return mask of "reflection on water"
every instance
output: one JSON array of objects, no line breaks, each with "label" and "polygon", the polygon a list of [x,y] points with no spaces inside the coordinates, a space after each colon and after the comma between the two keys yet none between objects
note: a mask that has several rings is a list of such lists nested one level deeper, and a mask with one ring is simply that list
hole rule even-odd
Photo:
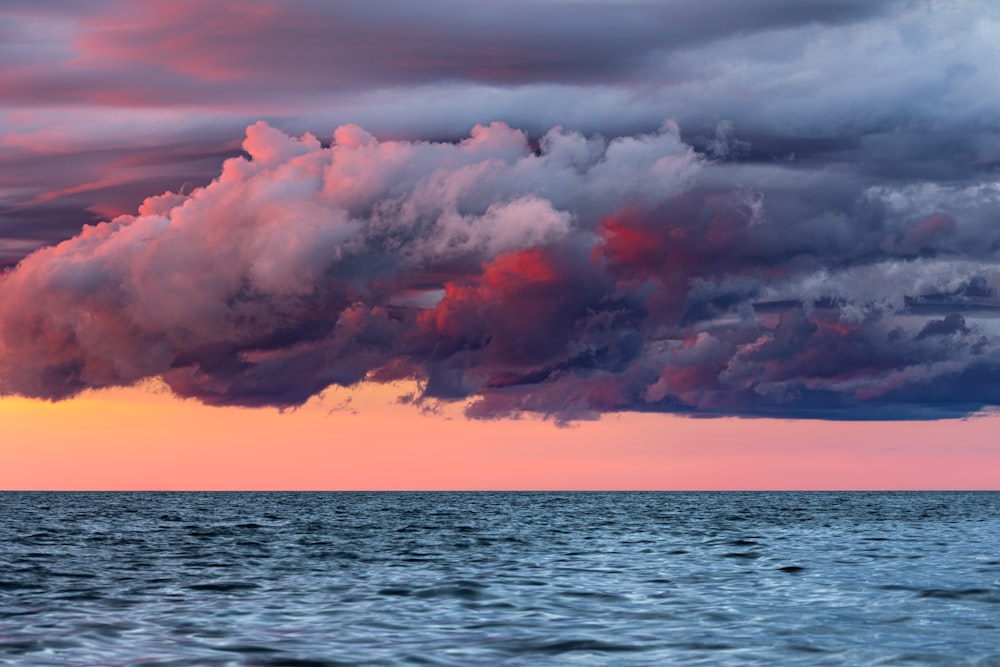
[{"label": "reflection on water", "polygon": [[331,665],[800,664],[1000,664],[1000,493],[4,493],[0,495],[0,665]]}]

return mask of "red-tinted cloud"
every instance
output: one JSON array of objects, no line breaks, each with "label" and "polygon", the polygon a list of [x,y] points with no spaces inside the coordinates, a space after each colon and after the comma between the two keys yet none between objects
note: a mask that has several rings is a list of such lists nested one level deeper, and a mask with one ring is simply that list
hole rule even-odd
[{"label": "red-tinted cloud", "polygon": [[[562,419],[585,418],[607,411],[642,410],[705,414],[926,417],[960,415],[1000,401],[993,370],[1000,366],[998,333],[983,315],[996,309],[996,274],[979,223],[1000,199],[991,188],[913,191],[903,207],[897,191],[870,189],[851,203],[835,187],[817,209],[812,188],[748,190],[730,183],[727,163],[709,162],[686,146],[671,123],[656,133],[605,140],[555,128],[534,146],[524,133],[500,123],[477,127],[461,142],[380,141],[357,125],[339,127],[329,148],[310,133],[294,138],[262,122],[247,128],[244,157],[230,158],[208,186],[146,199],[136,216],[122,216],[33,254],[0,279],[0,391],[59,400],[89,387],[123,385],[160,375],[176,393],[212,404],[295,406],[332,384],[417,378],[424,399],[471,400],[470,416],[503,416],[529,410]],[[961,261],[937,256],[961,251]]]},{"label": "red-tinted cloud", "polygon": [[[753,6],[739,0],[590,2],[530,1],[472,3],[461,0],[329,2],[312,0],[224,2],[101,0],[86,3],[9,0],[0,4],[0,259],[8,265],[30,248],[70,237],[84,223],[135,207],[147,193],[206,184],[222,158],[239,153],[231,138],[260,117],[289,132],[323,132],[332,125],[357,122],[385,137],[459,139],[475,124],[501,120],[524,129],[535,142],[555,123],[613,137],[650,131],[667,116],[684,126],[689,143],[711,158],[742,164],[705,187],[716,193],[810,190],[810,197],[790,197],[782,217],[797,225],[815,224],[822,241],[838,237],[848,255],[856,240],[852,225],[816,224],[818,210],[844,215],[868,187],[973,184],[991,179],[1000,158],[995,79],[991,74],[997,18],[985,0],[967,3],[902,3],[891,0],[775,1]],[[908,217],[909,229],[874,230],[888,255],[907,256],[964,251],[963,227],[932,230],[918,225],[936,210],[922,206],[919,220]],[[125,169],[121,159],[149,155],[143,169]],[[621,174],[607,174],[590,184],[623,183]],[[179,147],[207,157],[184,160]]]}]

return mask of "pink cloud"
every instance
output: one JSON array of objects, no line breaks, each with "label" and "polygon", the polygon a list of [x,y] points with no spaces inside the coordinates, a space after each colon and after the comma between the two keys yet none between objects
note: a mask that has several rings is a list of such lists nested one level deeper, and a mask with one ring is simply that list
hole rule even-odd
[{"label": "pink cloud", "polygon": [[[527,410],[567,420],[613,410],[666,411],[699,414],[952,416],[1000,402],[989,380],[1000,355],[997,335],[967,316],[913,313],[909,303],[933,296],[944,308],[961,309],[988,292],[981,265],[864,263],[863,257],[887,239],[874,236],[844,263],[836,235],[815,236],[816,226],[780,226],[768,219],[763,198],[717,186],[724,167],[692,152],[669,122],[656,133],[606,139],[555,128],[534,145],[523,132],[501,123],[477,126],[460,142],[380,141],[356,124],[338,128],[329,147],[309,132],[295,138],[261,121],[248,127],[243,147],[249,157],[230,157],[209,185],[146,199],[137,213],[87,228],[75,238],[34,253],[0,278],[0,391],[60,400],[87,388],[129,384],[160,375],[175,392],[213,404],[296,406],[330,385],[415,378],[422,385],[421,399],[470,399],[472,416],[500,416]],[[927,245],[958,231],[958,223],[931,216],[911,231]],[[886,294],[872,305],[867,289],[874,282]],[[858,262],[874,279],[855,276],[851,261]],[[823,238],[832,238],[832,249],[816,249]],[[934,367],[934,382],[916,369]]]}]

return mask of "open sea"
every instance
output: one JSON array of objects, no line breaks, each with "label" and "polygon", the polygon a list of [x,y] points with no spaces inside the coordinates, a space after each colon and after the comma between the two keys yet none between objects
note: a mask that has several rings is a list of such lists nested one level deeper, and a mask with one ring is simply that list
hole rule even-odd
[{"label": "open sea", "polygon": [[0,494],[0,665],[227,665],[307,667],[337,665],[1000,665],[1000,492],[502,493],[62,493],[8,492]]}]

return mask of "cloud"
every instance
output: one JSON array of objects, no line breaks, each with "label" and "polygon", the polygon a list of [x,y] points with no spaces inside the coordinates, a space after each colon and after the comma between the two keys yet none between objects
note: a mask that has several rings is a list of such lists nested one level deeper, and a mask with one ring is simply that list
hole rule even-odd
[{"label": "cloud", "polygon": [[260,121],[247,127],[243,157],[229,158],[211,184],[146,199],[137,213],[88,227],[78,236],[32,254],[0,279],[0,392],[60,400],[88,388],[124,385],[161,375],[175,393],[211,404],[295,406],[331,385],[417,379],[423,400],[466,400],[470,417],[500,417],[531,411],[565,421],[627,410],[726,415],[919,418],[963,415],[1000,402],[1000,386],[989,379],[1000,364],[999,276],[994,258],[1000,235],[990,223],[1000,205],[1000,183],[886,185],[822,168],[733,162],[733,151],[716,148],[712,159],[682,141],[679,128],[669,121],[657,132],[608,139],[555,127],[538,140],[501,122],[477,126],[461,142],[381,141],[358,125],[341,125],[328,145],[308,132],[297,138]]},{"label": "cloud", "polygon": [[557,82],[578,85],[641,80],[656,72],[665,56],[687,46],[696,46],[740,35],[816,24],[829,25],[849,24],[883,15],[889,3],[842,0],[812,3],[807,7],[790,0],[772,0],[769,6],[750,9],[732,0],[713,0],[692,5],[686,2],[529,2],[522,0],[478,6],[455,0],[436,0],[412,6],[385,1],[327,3],[303,0],[275,3],[268,0],[199,2],[179,0],[168,5],[111,0],[88,5],[88,16],[23,2],[7,3],[0,11],[11,28],[1,32],[0,61],[8,65],[0,76],[0,89],[6,104],[19,106],[94,104],[123,107],[234,106],[280,96],[283,101],[335,91],[359,91],[454,82],[475,82],[503,87]]},{"label": "cloud", "polygon": [[[1000,165],[999,90],[990,68],[1000,27],[1000,12],[992,2],[883,1],[828,0],[808,3],[774,0],[749,8],[735,0],[628,2],[560,0],[474,4],[452,0],[435,0],[411,7],[383,2],[211,2],[140,3],[123,0],[88,3],[85,12],[73,3],[31,3],[18,0],[0,6],[0,255],[18,258],[25,234],[45,244],[77,233],[81,221],[134,209],[147,193],[207,183],[221,159],[239,153],[232,137],[259,118],[292,133],[325,132],[338,124],[359,123],[380,137],[461,139],[475,124],[501,120],[537,139],[556,124],[610,137],[649,132],[671,117],[685,130],[684,140],[707,154],[740,162],[825,166],[831,179],[853,175],[875,185],[897,186],[920,180],[943,183],[978,179]],[[139,153],[162,159],[140,171],[118,166]],[[212,159],[178,160],[178,146]],[[891,240],[902,254],[913,240]]]},{"label": "cloud", "polygon": [[805,6],[792,0],[773,0],[768,6],[751,9],[734,0],[711,0],[695,5],[678,0],[656,3],[638,1],[569,3],[556,1],[531,2],[520,0],[477,7],[458,0],[436,0],[416,7],[380,0],[331,4],[305,0],[277,4],[267,1],[202,3],[183,0],[168,5],[135,4],[127,15],[98,16],[86,25],[75,45],[90,58],[143,63],[197,80],[226,83],[264,78],[273,85],[293,89],[323,87],[380,87],[448,80],[468,80],[505,84],[548,82],[593,82],[645,74],[644,68],[656,54],[745,34],[805,25],[851,23],[881,15],[890,3],[850,0],[815,2]]},{"label": "cloud", "polygon": [[992,71],[1000,12],[991,2],[772,0],[749,9],[735,0],[606,3],[570,0],[474,4],[437,0],[412,8],[377,2],[138,3],[124,0],[50,7],[17,0],[0,9],[0,267],[0,391],[58,399],[89,387],[119,385],[162,374],[176,393],[219,404],[295,406],[329,385],[416,377],[424,400],[468,400],[470,416],[497,416],[529,411],[571,420],[618,410],[848,418],[957,416],[996,404],[1000,182],[1000,91]]}]

